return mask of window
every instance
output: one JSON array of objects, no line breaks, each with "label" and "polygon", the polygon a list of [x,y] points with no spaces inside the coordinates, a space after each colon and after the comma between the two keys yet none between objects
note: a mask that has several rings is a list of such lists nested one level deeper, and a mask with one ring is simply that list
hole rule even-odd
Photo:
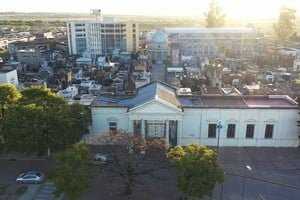
[{"label": "window", "polygon": [[272,138],[273,134],[273,130],[274,126],[273,124],[268,124],[266,125],[265,134],[265,138],[269,139]]},{"label": "window", "polygon": [[208,131],[208,138],[216,138],[216,126],[218,125],[214,124],[209,124]]},{"label": "window", "polygon": [[234,138],[235,136],[235,126],[237,125],[233,124],[228,124],[227,133],[227,138]]},{"label": "window", "polygon": [[247,124],[246,131],[246,138],[253,138],[254,136],[254,124]]},{"label": "window", "polygon": [[109,122],[109,131],[116,131],[117,129],[117,122]]}]

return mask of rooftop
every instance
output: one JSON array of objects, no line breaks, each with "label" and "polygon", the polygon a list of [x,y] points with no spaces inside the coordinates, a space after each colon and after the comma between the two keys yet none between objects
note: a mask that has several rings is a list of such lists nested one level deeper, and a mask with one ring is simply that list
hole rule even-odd
[{"label": "rooftop", "polygon": [[189,108],[281,108],[291,108],[298,109],[298,105],[296,101],[285,95],[244,96],[240,95],[225,95],[215,94],[197,95],[193,94],[189,95],[176,95],[176,89],[164,83],[160,82],[152,82],[139,88],[138,89],[136,95],[132,96],[108,95],[100,95],[94,102],[92,106],[99,107],[126,107],[130,109],[136,107],[149,103],[153,101],[158,101],[165,104],[176,107]]},{"label": "rooftop", "polygon": [[240,28],[166,28],[166,32],[170,34],[175,33],[249,33],[254,34],[255,32],[255,30],[251,28],[242,27]]}]

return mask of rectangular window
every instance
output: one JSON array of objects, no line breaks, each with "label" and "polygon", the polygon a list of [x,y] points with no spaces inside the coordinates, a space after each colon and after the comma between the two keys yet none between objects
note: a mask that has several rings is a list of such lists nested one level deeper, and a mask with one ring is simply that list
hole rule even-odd
[{"label": "rectangular window", "polygon": [[236,125],[234,124],[228,124],[227,133],[227,138],[234,138],[235,136],[235,129]]},{"label": "rectangular window", "polygon": [[265,130],[265,138],[269,139],[273,137],[273,131],[274,125],[272,124],[267,124]]},{"label": "rectangular window", "polygon": [[246,138],[253,138],[254,136],[254,124],[247,124],[246,133]]},{"label": "rectangular window", "polygon": [[109,131],[116,131],[117,129],[117,122],[109,122]]},{"label": "rectangular window", "polygon": [[218,125],[214,124],[209,124],[208,131],[208,138],[216,138],[216,126]]}]

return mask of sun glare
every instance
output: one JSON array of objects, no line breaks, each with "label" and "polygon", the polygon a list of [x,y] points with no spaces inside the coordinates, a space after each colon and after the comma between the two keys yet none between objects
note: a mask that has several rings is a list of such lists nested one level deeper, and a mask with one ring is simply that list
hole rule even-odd
[{"label": "sun glare", "polygon": [[[100,0],[89,0],[88,4],[83,1],[76,1],[71,5],[66,2],[64,3],[57,0],[47,1],[26,0],[27,4],[21,3],[21,0],[9,0],[0,9],[0,11],[5,12],[9,11],[26,12],[86,12],[88,13],[90,9],[101,9],[104,14],[116,14],[139,15],[166,16],[203,16],[203,13],[208,11],[210,0],[154,0],[150,1],[142,0]],[[266,17],[278,18],[278,14],[282,5],[286,5],[297,10],[297,13],[300,13],[300,5],[299,0],[274,0],[270,1],[264,0],[215,0],[222,8],[228,19],[229,18],[254,18],[258,19]],[[34,4],[34,7],[30,6]]]},{"label": "sun glare", "polygon": [[[295,0],[274,0],[270,1],[258,0],[253,0],[249,1],[243,0],[244,1],[238,0],[231,0],[226,1],[219,1],[220,4],[227,16],[237,18],[253,18],[257,19],[266,18],[277,18],[279,14],[280,10],[280,8],[284,5],[296,9],[299,7]],[[300,12],[300,10],[297,11]]]}]

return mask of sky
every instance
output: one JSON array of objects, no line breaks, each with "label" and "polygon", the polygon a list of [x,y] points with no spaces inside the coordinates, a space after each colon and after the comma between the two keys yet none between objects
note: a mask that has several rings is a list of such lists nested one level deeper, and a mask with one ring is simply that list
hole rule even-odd
[{"label": "sky", "polygon": [[[140,15],[163,16],[203,16],[203,12],[207,12],[210,0],[8,0],[0,6],[0,12],[8,12],[12,11],[19,12],[72,12],[89,13],[90,9],[101,9],[102,14],[117,14]],[[273,17],[277,18],[279,14],[279,10],[282,5],[286,5],[289,7],[296,9],[298,15],[300,15],[300,4],[299,0],[217,0],[227,17],[242,18],[256,18]]]}]

